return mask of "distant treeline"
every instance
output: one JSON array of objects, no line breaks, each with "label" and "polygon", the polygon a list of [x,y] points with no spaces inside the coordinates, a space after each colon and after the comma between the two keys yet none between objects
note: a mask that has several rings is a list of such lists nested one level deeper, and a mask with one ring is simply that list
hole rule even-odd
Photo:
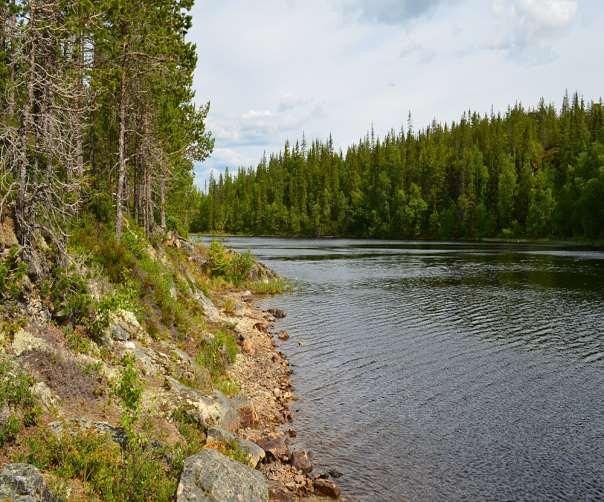
[{"label": "distant treeline", "polygon": [[207,195],[202,200],[198,217],[194,223],[194,230],[298,236],[350,236],[384,238],[413,238],[470,239],[485,237],[519,237],[604,238],[604,111],[602,100],[587,103],[576,94],[564,98],[561,109],[541,101],[536,108],[526,109],[518,103],[504,114],[482,116],[476,113],[465,113],[459,121],[450,125],[434,123],[423,130],[414,132],[410,124],[399,132],[393,130],[383,139],[376,139],[373,132],[344,152],[334,151],[332,141],[288,144],[281,153],[262,160],[256,169],[240,169],[235,177],[228,173],[210,181]]}]

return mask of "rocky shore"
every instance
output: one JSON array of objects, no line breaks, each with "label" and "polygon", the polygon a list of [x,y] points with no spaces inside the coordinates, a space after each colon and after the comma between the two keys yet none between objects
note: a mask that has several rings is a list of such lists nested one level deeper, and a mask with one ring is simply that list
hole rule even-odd
[{"label": "rocky shore", "polygon": [[[160,500],[169,500],[175,488],[177,502],[194,501],[313,501],[341,499],[340,488],[327,474],[313,472],[311,452],[292,449],[290,442],[297,434],[291,427],[293,394],[289,364],[277,345],[288,337],[287,333],[274,333],[275,321],[287,314],[279,310],[264,311],[255,305],[256,297],[249,291],[227,286],[206,293],[200,287],[207,279],[207,259],[202,248],[175,237],[154,248],[148,246],[143,255],[153,266],[171,276],[180,289],[168,291],[176,302],[185,302],[190,312],[200,316],[202,325],[183,336],[173,329],[162,336],[151,333],[132,310],[114,307],[107,316],[106,327],[94,341],[87,337],[82,326],[57,322],[57,312],[23,275],[25,294],[5,306],[0,334],[0,499],[33,501],[102,499],[103,490],[123,490],[116,480],[106,487],[106,472],[115,477],[122,470],[142,468],[158,474],[160,482],[150,474],[149,480],[165,491]],[[86,290],[100,300],[115,287],[83,270],[78,273],[87,283]],[[273,273],[257,262],[250,273],[251,281],[274,279]],[[149,500],[150,487],[135,486],[142,491],[131,499]],[[75,466],[92,462],[100,472],[79,471]],[[212,370],[217,358],[221,364],[218,384]],[[136,474],[123,483],[136,483]],[[63,459],[67,451],[74,459]],[[181,467],[177,459],[184,454]],[[69,470],[62,463],[71,462]]]},{"label": "rocky shore", "polygon": [[236,314],[232,319],[242,347],[242,352],[230,370],[231,376],[241,384],[242,393],[250,400],[250,415],[242,423],[238,432],[240,436],[257,444],[264,450],[266,457],[258,468],[268,480],[270,500],[281,501],[341,499],[340,489],[327,473],[313,473],[312,452],[290,449],[289,441],[296,436],[296,431],[291,427],[292,417],[291,406],[295,398],[290,378],[291,372],[287,359],[277,348],[277,340],[287,338],[287,332],[274,333],[275,320],[287,314],[280,310],[263,311],[254,305],[253,296],[247,292],[230,294],[237,305]]}]

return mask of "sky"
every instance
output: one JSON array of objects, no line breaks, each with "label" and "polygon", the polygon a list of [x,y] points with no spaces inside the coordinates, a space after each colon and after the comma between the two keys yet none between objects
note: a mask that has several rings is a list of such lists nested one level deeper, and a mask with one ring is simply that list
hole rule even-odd
[{"label": "sky", "polygon": [[195,167],[197,184],[202,190],[210,174],[256,165],[264,153],[278,152],[287,139],[327,139],[331,132],[335,145],[343,149],[365,135],[372,125],[379,136],[406,123],[410,111],[414,129],[424,128],[433,120],[450,122],[458,119],[464,111],[499,112],[519,101],[526,105],[536,104],[541,97],[559,105],[566,90],[580,92],[586,99],[599,98],[604,94],[604,2],[600,0],[196,0],[190,39],[197,44],[199,60],[194,83],[197,103],[211,102],[208,126],[216,138],[213,156]]}]

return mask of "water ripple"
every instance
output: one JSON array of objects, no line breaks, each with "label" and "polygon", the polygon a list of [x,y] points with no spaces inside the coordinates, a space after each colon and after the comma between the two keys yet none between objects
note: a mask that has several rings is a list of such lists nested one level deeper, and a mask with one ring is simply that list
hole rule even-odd
[{"label": "water ripple", "polygon": [[406,243],[359,241],[296,241],[272,239],[234,239],[234,246],[251,250],[278,271],[299,281],[297,292],[267,302],[286,309],[290,314],[278,327],[289,331],[292,338],[281,347],[292,363],[297,395],[295,422],[300,445],[313,449],[319,467],[337,467],[345,474],[341,480],[347,499],[363,501],[486,500],[604,500],[604,253],[562,249],[439,243]]}]

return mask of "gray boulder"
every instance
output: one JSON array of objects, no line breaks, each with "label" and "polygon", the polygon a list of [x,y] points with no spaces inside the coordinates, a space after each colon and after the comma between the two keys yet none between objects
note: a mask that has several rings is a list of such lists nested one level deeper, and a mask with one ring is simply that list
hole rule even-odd
[{"label": "gray boulder", "polygon": [[177,381],[171,377],[166,377],[165,382],[166,388],[170,390],[180,402],[197,411],[200,420],[206,427],[210,427],[214,426],[229,430],[236,430],[240,424],[239,409],[245,404],[244,400],[237,398],[229,398],[220,392],[215,390],[211,395],[205,395]]},{"label": "gray boulder", "polygon": [[265,451],[258,445],[248,440],[241,438],[235,434],[217,427],[210,427],[207,432],[207,440],[220,443],[235,443],[239,449],[248,455],[249,459],[249,464],[253,469],[257,466],[259,462],[265,458]]},{"label": "gray boulder", "polygon": [[128,436],[126,432],[123,428],[114,426],[105,422],[90,420],[86,418],[74,418],[67,421],[57,421],[49,423],[49,428],[55,435],[60,436],[66,432],[69,434],[74,434],[83,431],[92,431],[101,434],[106,434],[115,442],[124,448],[128,442]]},{"label": "gray boulder", "polygon": [[223,317],[222,316],[214,304],[209,298],[205,296],[203,292],[198,290],[194,292],[194,297],[199,304],[202,308],[207,318],[210,322],[219,323],[223,321]]},{"label": "gray boulder", "polygon": [[8,464],[0,473],[0,500],[14,502],[51,502],[56,499],[49,490],[41,474],[38,469],[31,465],[25,464]]},{"label": "gray boulder", "polygon": [[232,460],[214,450],[207,449],[196,455],[186,459],[177,492],[177,502],[268,502],[268,489],[266,481],[260,473],[242,464]]},{"label": "gray boulder", "polygon": [[310,473],[313,469],[312,461],[310,452],[306,450],[301,450],[299,451],[294,451],[290,456],[290,464],[297,469],[305,473]]},{"label": "gray boulder", "polygon": [[136,339],[145,338],[145,333],[134,313],[123,309],[111,313],[108,327],[105,334],[107,338],[119,341],[127,341],[131,339]]}]

